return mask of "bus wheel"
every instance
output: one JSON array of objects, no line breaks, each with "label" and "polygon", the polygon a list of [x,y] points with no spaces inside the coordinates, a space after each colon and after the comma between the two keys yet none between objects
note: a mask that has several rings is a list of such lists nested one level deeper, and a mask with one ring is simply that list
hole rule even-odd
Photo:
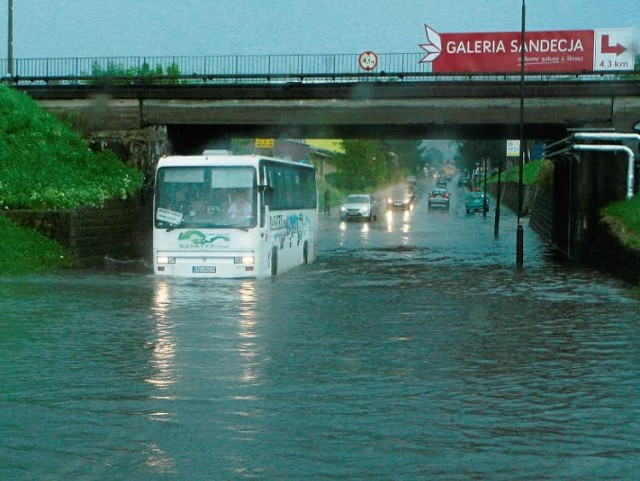
[{"label": "bus wheel", "polygon": [[272,250],[271,269],[271,276],[276,276],[277,272],[277,251],[274,247]]},{"label": "bus wheel", "polygon": [[303,264],[307,264],[308,262],[308,243],[309,242],[305,241],[303,247]]}]

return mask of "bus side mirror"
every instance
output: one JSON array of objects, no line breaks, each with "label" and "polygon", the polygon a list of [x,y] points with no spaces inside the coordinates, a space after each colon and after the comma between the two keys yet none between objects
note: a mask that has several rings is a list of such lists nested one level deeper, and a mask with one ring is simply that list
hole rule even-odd
[{"label": "bus side mirror", "polygon": [[271,205],[273,198],[274,188],[268,185],[258,185],[258,190],[263,193],[265,204],[266,205]]}]

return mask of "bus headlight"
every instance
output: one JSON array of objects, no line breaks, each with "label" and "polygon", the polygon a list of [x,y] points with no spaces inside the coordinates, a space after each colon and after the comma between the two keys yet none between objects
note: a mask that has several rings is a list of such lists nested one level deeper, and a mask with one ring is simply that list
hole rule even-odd
[{"label": "bus headlight", "polygon": [[162,265],[171,264],[175,264],[176,260],[175,257],[163,256],[158,256],[157,259],[157,264]]},{"label": "bus headlight", "polygon": [[248,265],[253,265],[254,263],[254,257],[252,256],[245,256],[241,257],[236,257],[234,258],[234,262],[235,264]]}]

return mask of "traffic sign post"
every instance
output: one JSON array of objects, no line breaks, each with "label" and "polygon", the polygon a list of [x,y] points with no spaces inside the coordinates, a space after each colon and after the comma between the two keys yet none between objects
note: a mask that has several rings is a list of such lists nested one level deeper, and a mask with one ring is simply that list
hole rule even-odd
[{"label": "traffic sign post", "polygon": [[370,51],[365,51],[359,55],[358,61],[359,65],[363,70],[370,71],[376,68],[378,63],[378,57],[374,52]]}]

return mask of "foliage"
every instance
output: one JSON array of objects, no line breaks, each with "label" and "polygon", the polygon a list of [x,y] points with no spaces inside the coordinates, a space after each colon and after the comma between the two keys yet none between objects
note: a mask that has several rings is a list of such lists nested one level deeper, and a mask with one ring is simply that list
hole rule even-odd
[{"label": "foliage", "polygon": [[337,154],[334,158],[334,163],[341,173],[342,180],[341,187],[347,189],[365,189],[371,186],[380,185],[388,180],[388,156],[383,150],[379,142],[374,140],[342,140],[343,154]]},{"label": "foliage", "polygon": [[458,151],[455,158],[456,164],[459,169],[469,172],[473,170],[477,165],[487,159],[489,167],[489,169],[496,167],[502,162],[503,164],[506,154],[506,144],[504,140],[463,140],[458,143]]},{"label": "foliage", "polygon": [[382,149],[387,152],[388,162],[388,169],[391,180],[397,181],[409,175],[415,175],[418,169],[424,165],[424,159],[422,155],[421,140],[386,140],[381,142]]},{"label": "foliage", "polygon": [[235,138],[231,140],[231,149],[234,155],[242,155],[253,154],[255,151],[255,141],[253,138],[245,139],[239,139]]},{"label": "foliage", "polygon": [[423,151],[422,155],[426,163],[436,170],[440,169],[443,165],[445,160],[445,156],[441,150],[435,147],[426,147]]},{"label": "foliage", "polygon": [[554,164],[551,160],[547,159],[543,159],[539,161],[539,166],[538,171],[536,177],[535,183],[546,187],[551,188],[553,184],[554,170]]},{"label": "foliage", "polygon": [[[91,83],[100,83],[106,81],[112,82],[115,84],[128,84],[147,79],[155,79],[153,83],[166,84],[176,84],[180,82],[178,78],[181,74],[178,64],[174,62],[168,66],[165,73],[163,66],[159,64],[153,69],[147,62],[143,62],[139,67],[125,67],[124,65],[109,61],[105,69],[97,59],[92,62],[92,69],[91,76],[97,79]],[[158,77],[164,77],[165,75],[173,78],[166,78],[155,80]]]},{"label": "foliage", "polygon": [[40,272],[58,268],[68,268],[73,266],[73,259],[59,244],[33,230],[19,227],[0,214],[0,231],[2,235],[0,242],[1,249],[0,260],[0,272],[4,275],[14,275],[26,273]]},{"label": "foliage", "polygon": [[635,248],[640,248],[640,195],[636,195],[630,199],[617,202],[604,207],[601,212],[605,219],[609,218],[610,222],[614,220],[618,227],[616,231],[625,244]]},{"label": "foliage", "polygon": [[348,193],[337,188],[326,180],[324,181],[319,179],[317,183],[318,199],[318,206],[321,213],[324,209],[324,193],[328,187],[330,194],[330,204],[332,209],[338,207],[340,203],[348,194]]},{"label": "foliage", "polygon": [[113,198],[126,198],[137,192],[142,187],[143,175],[136,168],[126,165],[111,152],[93,153],[84,139],[56,117],[44,111],[30,97],[0,84],[0,209],[45,209],[68,208],[82,205],[89,206],[101,206],[106,201]]},{"label": "foliage", "polygon": [[[541,160],[533,161],[525,164],[523,167],[523,185],[534,185],[538,180],[540,175],[545,176],[550,174],[548,173],[540,174],[541,168],[548,169],[549,167],[547,162],[551,162],[543,159]],[[502,174],[501,181],[504,182],[510,181],[514,182],[518,182],[519,178],[519,167],[516,162],[512,164],[510,163]],[[487,178],[487,183],[494,183],[498,181],[498,176],[495,174]]]}]

